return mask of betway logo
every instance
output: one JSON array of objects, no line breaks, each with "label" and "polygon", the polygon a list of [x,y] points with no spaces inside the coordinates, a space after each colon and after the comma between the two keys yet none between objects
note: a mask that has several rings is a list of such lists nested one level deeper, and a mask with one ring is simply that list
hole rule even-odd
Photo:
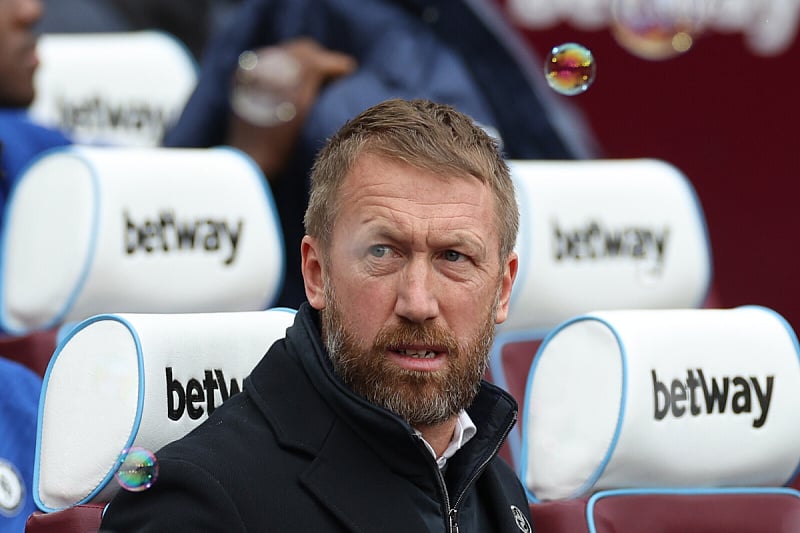
[{"label": "betway logo", "polygon": [[553,248],[554,256],[557,261],[611,258],[626,258],[648,262],[659,268],[663,265],[664,257],[670,228],[659,229],[631,226],[613,229],[604,227],[596,221],[591,221],[584,227],[564,229],[554,220],[553,225]]},{"label": "betway logo", "polygon": [[168,119],[164,110],[152,106],[145,102],[110,103],[99,96],[73,101],[59,98],[56,103],[61,127],[69,131],[78,131],[86,133],[96,132],[125,131],[129,132],[146,133],[147,137],[157,141],[162,138]]},{"label": "betway logo", "polygon": [[169,419],[177,421],[186,413],[193,420],[200,418],[204,413],[211,414],[216,407],[216,391],[219,391],[220,404],[241,391],[239,384],[233,377],[227,385],[222,369],[205,370],[202,381],[191,377],[184,386],[179,380],[173,378],[173,367],[166,367],[167,413]]},{"label": "betway logo", "polygon": [[714,30],[724,33],[729,33],[738,30],[745,34],[751,50],[762,55],[776,55],[786,50],[795,39],[800,18],[800,0],[731,0],[706,2],[694,0],[679,0],[643,2],[639,0],[550,0],[508,0],[507,8],[514,21],[525,27],[537,30],[551,27],[563,22],[572,23],[573,27],[598,30],[632,18],[638,17],[640,27],[664,27],[687,21],[693,21],[697,29],[705,31]]},{"label": "betway logo", "polygon": [[693,416],[698,416],[704,412],[709,415],[715,412],[723,414],[730,403],[731,412],[735,414],[752,413],[756,401],[760,411],[753,420],[752,427],[761,428],[766,421],[770,405],[774,382],[774,376],[767,376],[763,387],[755,375],[748,378],[740,376],[726,377],[711,377],[707,380],[701,369],[696,369],[696,374],[689,368],[685,381],[673,379],[669,386],[659,380],[655,370],[651,371],[652,375],[654,402],[654,418],[661,421],[671,413],[676,419],[684,416],[687,412]]},{"label": "betway logo", "polygon": [[238,245],[244,222],[240,219],[234,227],[225,220],[206,219],[200,218],[177,221],[172,210],[164,210],[154,219],[145,219],[139,223],[133,220],[128,212],[124,212],[125,234],[125,247],[127,254],[132,255],[139,249],[149,254],[158,251],[168,253],[173,251],[202,249],[208,252],[222,253],[224,265],[231,265],[235,259]]}]

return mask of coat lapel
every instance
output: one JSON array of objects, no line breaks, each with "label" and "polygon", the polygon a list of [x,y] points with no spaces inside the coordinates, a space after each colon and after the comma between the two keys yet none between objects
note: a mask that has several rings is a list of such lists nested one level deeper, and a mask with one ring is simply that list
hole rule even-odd
[{"label": "coat lapel", "polygon": [[[431,475],[417,477],[413,479],[403,477],[392,470],[341,422],[337,422],[334,426],[318,456],[301,478],[301,482],[316,496],[321,504],[326,507],[344,523],[349,530],[356,532],[374,531],[378,529],[422,532],[442,529],[444,521],[440,504],[435,498],[435,481]],[[419,487],[420,483],[427,484],[427,487]]]}]

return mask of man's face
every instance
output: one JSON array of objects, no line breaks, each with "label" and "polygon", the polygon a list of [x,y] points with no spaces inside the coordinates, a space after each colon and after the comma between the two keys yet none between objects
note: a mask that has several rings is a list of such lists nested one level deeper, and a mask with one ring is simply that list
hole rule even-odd
[{"label": "man's face", "polygon": [[32,29],[42,15],[42,5],[40,0],[0,0],[0,106],[11,107],[27,107],[32,101],[34,96],[33,77],[38,61],[36,54],[36,36]]},{"label": "man's face", "polygon": [[495,324],[505,320],[517,261],[515,255],[502,264],[499,259],[499,236],[491,189],[474,178],[448,177],[366,153],[355,164],[341,189],[342,207],[333,232],[329,261],[307,262],[309,255],[322,257],[318,243],[308,237],[303,241],[304,265],[310,304],[322,311],[323,333],[337,373],[354,391],[395,412],[414,426],[441,423],[471,403],[486,367]]}]

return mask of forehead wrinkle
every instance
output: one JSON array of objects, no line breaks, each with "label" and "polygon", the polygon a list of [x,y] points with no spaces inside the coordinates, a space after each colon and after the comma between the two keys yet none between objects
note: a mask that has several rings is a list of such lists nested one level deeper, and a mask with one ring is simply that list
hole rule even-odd
[{"label": "forehead wrinkle", "polygon": [[[377,188],[381,189],[381,195],[385,195],[390,190],[395,191],[403,197],[408,198],[408,192],[418,193],[413,195],[415,202],[426,203],[428,198],[431,182],[430,178],[416,179],[410,187],[397,187],[395,177],[399,175],[405,175],[409,168],[413,173],[424,173],[444,184],[460,182],[487,185],[478,178],[469,174],[465,175],[437,172],[424,167],[417,167],[405,162],[387,159],[366,152],[357,160],[351,169],[345,182],[350,183],[353,195],[357,192]],[[477,201],[474,205],[478,205]]]},{"label": "forehead wrinkle", "polygon": [[[369,231],[375,234],[398,240],[409,240],[413,243],[439,244],[443,246],[470,242],[484,250],[497,232],[494,207],[490,196],[479,192],[483,184],[475,178],[457,177],[433,173],[434,181],[427,178],[412,180],[395,179],[399,175],[405,175],[406,165],[398,165],[369,157],[356,163],[341,190],[343,203],[359,213],[355,222],[360,225],[375,225]],[[454,195],[442,194],[441,184],[453,183],[462,179],[477,186],[465,188],[453,187]],[[487,225],[484,217],[487,211],[492,221]],[[376,168],[365,164],[378,162]],[[430,176],[430,171],[422,170]]]},{"label": "forehead wrinkle", "polygon": [[[475,220],[475,215],[484,204],[479,200],[470,201],[445,199],[433,200],[429,194],[423,194],[415,198],[410,198],[403,191],[389,192],[378,185],[364,186],[357,193],[347,194],[344,198],[351,201],[351,206],[362,204],[366,207],[362,222],[380,216],[396,219],[399,223],[404,218],[424,220],[418,211],[425,210],[424,221],[430,221],[442,220],[454,222],[460,219]],[[372,188],[380,188],[380,193],[369,193]]]},{"label": "forehead wrinkle", "polygon": [[[431,193],[424,187],[416,186],[410,189],[405,189],[393,186],[390,180],[386,180],[382,183],[372,183],[350,188],[343,191],[342,198],[352,200],[369,202],[371,200],[375,201],[375,206],[388,201],[399,202],[400,206],[392,204],[391,209],[399,211],[408,211],[401,206],[405,205],[414,208],[432,208],[444,206],[463,206],[471,211],[479,208],[484,204],[480,199],[471,197],[458,199],[447,198],[442,201],[431,199]],[[417,193],[410,195],[409,192]],[[388,182],[390,186],[386,187]]]}]

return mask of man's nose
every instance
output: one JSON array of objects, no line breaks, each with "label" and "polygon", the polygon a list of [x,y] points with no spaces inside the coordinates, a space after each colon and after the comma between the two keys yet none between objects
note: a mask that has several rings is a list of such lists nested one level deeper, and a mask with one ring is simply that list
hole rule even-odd
[{"label": "man's nose", "polygon": [[439,312],[437,293],[433,277],[433,270],[429,262],[421,258],[414,258],[405,266],[398,282],[396,306],[394,311],[397,315],[415,323],[421,323],[437,317]]}]

